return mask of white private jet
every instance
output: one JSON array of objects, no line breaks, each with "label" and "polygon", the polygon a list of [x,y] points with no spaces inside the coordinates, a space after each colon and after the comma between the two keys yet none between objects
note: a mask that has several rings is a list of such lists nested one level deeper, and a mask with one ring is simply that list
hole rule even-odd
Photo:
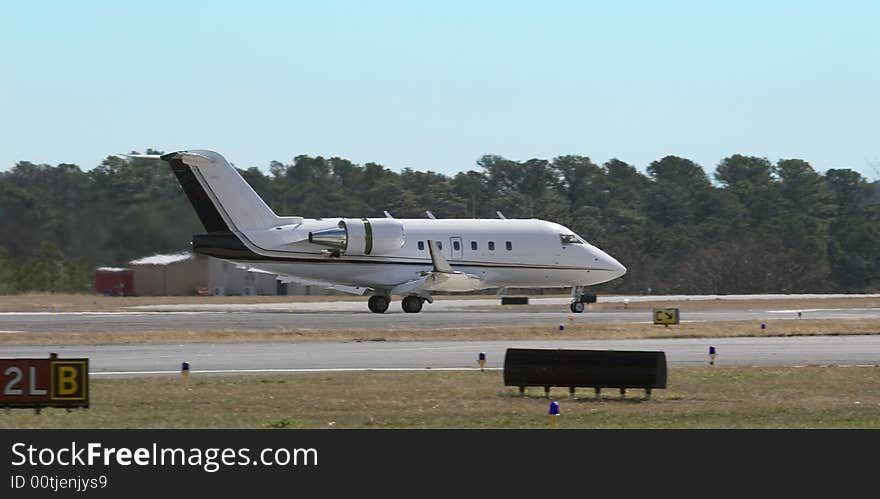
[{"label": "white private jet", "polygon": [[218,153],[205,150],[189,150],[160,155],[125,155],[134,158],[162,159],[169,163],[208,233],[193,236],[193,250],[197,253],[220,258],[252,270],[275,274],[283,281],[320,284],[353,294],[372,293],[367,304],[371,312],[384,313],[388,308],[391,296],[402,296],[402,309],[409,313],[418,313],[426,300],[431,304],[433,292],[464,292],[490,288],[520,287],[525,288],[572,287],[571,312],[581,313],[584,309],[583,287],[610,281],[625,274],[627,268],[562,225],[537,219],[506,219],[499,213],[499,219],[436,219],[429,211],[427,219],[396,219],[386,212],[384,218],[326,218],[278,217],[234,168]]}]

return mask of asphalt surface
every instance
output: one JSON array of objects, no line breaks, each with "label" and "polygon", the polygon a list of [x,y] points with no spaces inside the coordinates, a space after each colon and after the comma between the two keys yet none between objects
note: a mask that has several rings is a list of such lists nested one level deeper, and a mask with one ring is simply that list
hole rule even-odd
[{"label": "asphalt surface", "polygon": [[[560,311],[529,311],[529,306],[497,306],[499,300],[453,300],[425,305],[421,314],[408,314],[401,311],[398,302],[393,302],[386,314],[371,314],[362,302],[296,303],[237,305],[173,305],[137,307],[125,312],[0,312],[0,335],[18,332],[119,332],[160,331],[264,331],[299,329],[417,329],[544,324],[556,324],[568,320],[567,299],[538,299],[531,302],[558,305]],[[776,319],[793,319],[800,310],[804,319],[880,319],[880,308],[802,309],[786,307],[746,310],[715,310],[682,312],[681,321],[705,321],[751,320],[757,322]],[[578,322],[612,322],[635,323],[653,321],[649,311],[619,310],[615,311],[588,311],[576,316]]]},{"label": "asphalt surface", "polygon": [[[478,352],[487,352],[488,368],[501,368],[506,348],[551,348],[640,350],[664,350],[671,366],[701,365],[708,363],[708,346],[715,346],[719,353],[717,365],[853,365],[880,365],[880,336],[790,337],[697,339],[402,342],[175,344],[48,346],[3,346],[0,355],[4,357],[47,357],[51,351],[63,357],[89,357],[91,373],[101,375],[177,373],[183,360],[189,362],[194,373],[219,373],[285,371],[387,369],[475,369]],[[316,329],[415,329],[567,323],[567,298],[537,298],[530,303],[560,305],[559,312],[530,311],[529,306],[500,308],[497,299],[473,300],[443,300],[426,306],[421,314],[404,314],[396,301],[385,315],[366,312],[364,303],[355,301],[234,305],[207,304],[136,307],[124,312],[0,313],[0,333],[81,331],[90,332],[269,330],[305,328]],[[683,314],[682,321],[765,320],[795,318],[800,311],[804,319],[880,319],[880,308],[798,309],[794,299],[791,307],[738,310],[693,311]],[[650,311],[619,310],[599,312],[590,311],[577,315],[577,322],[651,322]]]},{"label": "asphalt surface", "polygon": [[872,366],[880,364],[880,336],[859,336],[830,336],[700,339],[679,339],[560,341],[485,341],[413,342],[183,344],[47,346],[8,346],[3,348],[3,357],[47,357],[51,352],[63,357],[89,357],[91,374],[150,374],[177,373],[183,361],[189,362],[193,373],[206,372],[229,373],[242,372],[383,369],[445,369],[476,368],[479,351],[487,353],[487,368],[501,368],[506,348],[549,348],[665,351],[670,366],[695,366],[708,364],[708,346],[715,346],[718,354],[716,366],[788,366],[821,365]]}]

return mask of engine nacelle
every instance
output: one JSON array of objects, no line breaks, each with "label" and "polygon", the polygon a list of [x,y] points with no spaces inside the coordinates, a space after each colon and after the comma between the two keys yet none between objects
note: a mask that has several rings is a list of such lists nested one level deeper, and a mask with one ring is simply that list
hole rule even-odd
[{"label": "engine nacelle", "polygon": [[395,251],[404,245],[405,237],[405,231],[402,223],[396,220],[387,218],[380,218],[376,219],[344,219],[339,222],[337,227],[315,231],[309,233],[309,243],[330,247],[349,255],[378,255],[385,254]]}]

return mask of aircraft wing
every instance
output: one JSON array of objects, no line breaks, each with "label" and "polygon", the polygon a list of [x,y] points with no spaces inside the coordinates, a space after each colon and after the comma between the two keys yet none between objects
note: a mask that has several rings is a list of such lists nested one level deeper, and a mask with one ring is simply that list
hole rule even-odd
[{"label": "aircraft wing", "polygon": [[328,289],[332,289],[349,294],[358,295],[362,295],[370,289],[365,287],[349,286],[335,284],[324,281],[306,279],[285,275],[278,275],[276,278],[282,283],[294,283],[304,285],[318,286]]},{"label": "aircraft wing", "polygon": [[324,281],[308,279],[285,275],[279,275],[275,273],[256,268],[237,265],[236,268],[250,272],[273,275],[280,283],[294,283],[302,285],[317,286],[329,289],[333,289],[350,294],[358,295],[362,295],[369,289],[364,287],[346,286],[332,283]]},{"label": "aircraft wing", "polygon": [[[272,275],[277,275],[276,273],[267,271],[261,269],[249,267],[244,266],[236,264],[236,269],[239,270],[244,270],[248,272],[265,274]],[[230,262],[233,263],[235,262]]]},{"label": "aircraft wing", "polygon": [[428,240],[428,247],[434,268],[431,272],[425,272],[420,278],[402,283],[392,288],[391,293],[395,295],[428,294],[433,291],[472,291],[483,287],[479,276],[454,270],[442,254],[439,249],[436,241]]}]

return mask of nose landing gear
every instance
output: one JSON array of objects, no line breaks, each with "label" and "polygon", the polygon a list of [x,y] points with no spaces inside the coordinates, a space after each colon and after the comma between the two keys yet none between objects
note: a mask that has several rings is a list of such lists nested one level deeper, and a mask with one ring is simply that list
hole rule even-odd
[{"label": "nose landing gear", "polygon": [[572,301],[570,304],[570,310],[574,313],[581,313],[584,311],[585,307],[584,303],[595,303],[597,300],[596,294],[584,293],[584,286],[577,286],[572,288]]}]

